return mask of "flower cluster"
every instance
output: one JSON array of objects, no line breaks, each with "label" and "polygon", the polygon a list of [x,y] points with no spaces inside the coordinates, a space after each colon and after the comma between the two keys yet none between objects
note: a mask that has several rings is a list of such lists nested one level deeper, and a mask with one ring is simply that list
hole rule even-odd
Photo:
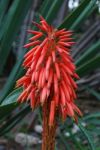
[{"label": "flower cluster", "polygon": [[29,101],[32,109],[33,109],[39,105],[43,106],[46,103],[50,102],[50,111],[49,124],[52,125],[56,115],[56,113],[61,116],[64,121],[67,116],[73,117],[75,119],[77,118],[76,114],[81,115],[82,115],[78,107],[74,104],[74,100],[76,99],[76,95],[75,91],[77,88],[77,86],[73,78],[79,78],[75,71],[76,68],[70,55],[70,47],[75,43],[72,40],[71,35],[72,37],[72,32],[65,29],[59,30],[55,29],[47,23],[43,17],[40,17],[40,24],[33,22],[34,25],[39,28],[39,31],[29,30],[27,31],[33,35],[29,40],[30,42],[23,47],[26,48],[31,48],[29,47],[33,48],[25,54],[24,59],[23,65],[26,70],[26,74],[17,81],[17,87],[23,86],[23,91],[20,96],[19,95],[18,102],[20,102]]}]

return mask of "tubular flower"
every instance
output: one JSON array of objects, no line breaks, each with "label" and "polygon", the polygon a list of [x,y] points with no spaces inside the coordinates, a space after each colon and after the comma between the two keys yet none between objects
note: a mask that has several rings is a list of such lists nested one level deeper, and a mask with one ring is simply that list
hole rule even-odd
[{"label": "tubular flower", "polygon": [[40,24],[33,22],[33,23],[39,30],[40,31],[28,30],[28,33],[30,33],[33,35],[29,40],[30,42],[23,47],[26,48],[30,48],[31,46],[31,50],[26,53],[24,57],[23,67],[26,69],[26,73],[23,77],[18,80],[16,86],[18,87],[22,86],[23,87],[23,91],[19,97],[17,101],[23,103],[21,102],[29,101],[32,109],[40,105],[42,106],[46,104],[44,103],[50,102],[49,124],[50,125],[52,125],[56,115],[62,116],[61,117],[64,121],[68,115],[76,120],[77,118],[77,114],[82,115],[81,111],[79,109],[75,104],[74,101],[77,97],[75,91],[77,88],[77,86],[74,80],[73,81],[74,78],[78,79],[79,77],[75,72],[76,67],[73,63],[73,60],[70,55],[70,48],[74,43],[71,38],[72,32],[65,29],[59,30],[55,29],[47,23],[43,17],[40,17]]}]

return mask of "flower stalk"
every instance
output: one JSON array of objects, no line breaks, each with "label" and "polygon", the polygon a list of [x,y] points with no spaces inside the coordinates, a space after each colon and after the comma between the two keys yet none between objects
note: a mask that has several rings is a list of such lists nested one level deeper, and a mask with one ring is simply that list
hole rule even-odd
[{"label": "flower stalk", "polygon": [[52,126],[49,126],[49,114],[50,110],[49,103],[46,103],[43,107],[43,126],[42,141],[42,150],[54,150],[55,148],[55,137],[56,133],[57,123],[55,119],[54,122]]}]

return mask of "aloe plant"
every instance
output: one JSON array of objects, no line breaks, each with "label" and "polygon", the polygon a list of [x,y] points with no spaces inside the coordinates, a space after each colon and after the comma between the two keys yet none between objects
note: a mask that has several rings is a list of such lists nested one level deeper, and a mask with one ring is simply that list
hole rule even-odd
[{"label": "aloe plant", "polygon": [[[75,60],[75,63],[77,67],[77,72],[80,76],[80,80],[76,82],[79,86],[78,94],[81,95],[81,89],[85,91],[87,90],[98,99],[100,100],[100,95],[96,89],[98,86],[99,78],[96,77],[100,73],[99,69],[100,63],[100,56],[99,52],[100,46],[100,41],[95,39],[95,35],[100,31],[99,27],[100,21],[98,20],[91,25],[87,31],[83,32],[82,29],[84,23],[91,17],[93,13],[98,11],[98,7],[95,0],[82,0],[77,8],[70,12],[69,11],[69,15],[65,16],[62,22],[58,27],[58,29],[66,28],[74,31],[76,35],[75,37],[76,45],[72,49],[72,55]],[[0,74],[3,75],[3,71],[5,67],[9,53],[10,53],[13,42],[15,41],[22,24],[29,12],[32,16],[32,4],[35,3],[31,0],[27,1],[14,0],[9,7],[9,0],[1,0],[0,3]],[[19,107],[16,101],[22,89],[18,89],[14,90],[15,83],[18,78],[22,75],[24,71],[21,67],[22,62],[25,52],[23,49],[24,42],[27,42],[27,37],[23,42],[21,46],[19,55],[16,56],[17,60],[12,70],[4,87],[1,91],[0,96],[0,124],[1,122],[0,131],[0,135],[3,135],[10,131],[15,125],[31,111],[28,105],[24,107],[15,114],[15,116],[11,117],[9,121],[2,124],[6,119],[15,109]],[[85,150],[82,146],[82,141],[78,142],[76,137],[82,137],[83,133],[90,146],[88,149],[96,150],[96,147],[91,136],[90,132],[82,126],[82,122],[85,120],[88,124],[94,119],[93,125],[94,121],[99,122],[100,112],[86,116],[84,116],[79,122],[79,128],[81,129],[82,133],[78,132],[75,136],[70,130],[69,132],[71,136],[67,139],[62,132],[59,136],[66,150],[71,150],[70,144],[67,140],[71,139],[75,146],[76,149]],[[36,18],[37,22],[40,14],[48,21],[48,22],[52,24],[57,16],[64,1],[60,0],[43,0],[41,7],[37,10],[36,14]],[[69,128],[64,127],[64,130],[69,130]],[[88,80],[93,77],[94,80]],[[33,19],[33,18],[27,21],[29,22]],[[80,38],[77,38],[79,35],[80,34]],[[26,35],[26,31],[22,31],[25,33]],[[91,72],[95,73],[91,75]],[[56,145],[56,149],[60,149],[57,147]],[[98,17],[100,15],[97,13]],[[95,132],[97,131],[92,131]]]}]

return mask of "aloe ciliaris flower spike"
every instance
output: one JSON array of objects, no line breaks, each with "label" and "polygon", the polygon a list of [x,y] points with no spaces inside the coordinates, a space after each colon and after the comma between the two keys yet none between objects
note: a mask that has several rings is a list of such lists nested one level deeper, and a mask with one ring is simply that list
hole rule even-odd
[{"label": "aloe ciliaris flower spike", "polygon": [[[40,24],[33,22],[33,23],[39,30],[40,31],[28,30],[28,33],[32,34],[32,36],[29,40],[30,42],[23,47],[26,48],[30,48],[31,46],[31,50],[25,54],[24,59],[23,66],[26,70],[26,74],[21,78],[18,80],[16,86],[18,87],[22,86],[23,87],[23,91],[19,97],[17,102],[24,102],[29,101],[30,104],[32,109],[33,109],[41,105],[43,108],[43,118],[44,122],[43,124],[44,132],[43,136],[44,140],[44,145],[47,144],[51,146],[50,141],[51,143],[53,142],[49,140],[51,135],[51,139],[55,133],[56,123],[56,118],[61,117],[64,121],[68,115],[69,116],[73,118],[73,119],[77,121],[77,114],[81,116],[82,114],[78,107],[75,105],[74,101],[77,97],[75,91],[77,88],[77,86],[74,80],[73,81],[74,78],[79,79],[79,77],[75,72],[76,68],[70,55],[70,47],[76,42],[73,42],[71,37],[72,35],[72,31],[69,31],[65,29],[59,30],[55,29],[47,23],[45,19],[42,17],[40,17]],[[42,146],[42,150],[47,150],[46,146]],[[49,132],[50,129],[50,134]]]}]

